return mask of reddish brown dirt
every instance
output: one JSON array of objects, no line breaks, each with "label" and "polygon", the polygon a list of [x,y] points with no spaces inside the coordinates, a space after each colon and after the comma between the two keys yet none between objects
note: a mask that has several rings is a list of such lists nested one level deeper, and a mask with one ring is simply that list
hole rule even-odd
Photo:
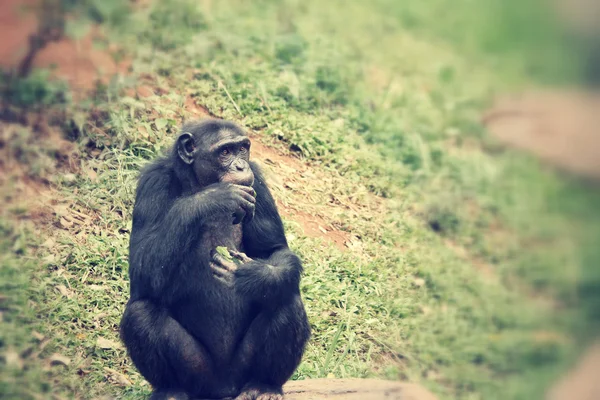
[{"label": "reddish brown dirt", "polygon": [[[105,83],[116,74],[122,74],[126,72],[129,66],[129,61],[118,62],[107,52],[94,48],[94,41],[102,36],[99,27],[93,27],[85,37],[78,41],[68,38],[49,44],[37,54],[33,64],[35,67],[46,68],[53,68],[54,75],[67,81],[76,94],[94,89],[98,81]],[[35,4],[36,0],[1,0],[0,5],[0,57],[0,66],[7,68],[15,68],[27,51],[29,36],[37,30],[37,21],[34,13],[31,9]]]},{"label": "reddish brown dirt", "polygon": [[195,100],[190,96],[187,96],[186,99],[184,106],[186,110],[197,118],[202,117],[210,117],[210,115],[207,109],[202,106],[197,104]]},{"label": "reddish brown dirt", "polygon": [[[0,122],[0,200],[3,206],[0,210],[0,216],[9,213],[21,220],[28,220],[34,223],[39,227],[48,226],[55,220],[52,205],[57,197],[53,190],[49,187],[47,179],[55,175],[77,172],[78,167],[75,144],[62,138],[61,134],[50,127],[36,128],[35,133],[26,140],[20,137],[19,131],[26,129],[19,125]],[[30,154],[28,158],[24,158],[23,151],[29,144],[48,151],[48,154]],[[43,157],[48,157],[48,163],[45,172],[33,172],[35,160]],[[22,215],[20,210],[27,210]]]},{"label": "reddish brown dirt", "polygon": [[[335,244],[338,248],[343,249],[350,238],[349,234],[345,232],[337,230],[321,216],[303,211],[278,201],[278,207],[283,216],[288,217],[292,219],[300,224],[305,234],[310,237],[323,238]],[[261,143],[257,136],[252,136],[252,150],[253,156],[260,160],[264,164],[269,165],[276,169],[282,165],[290,169],[291,175],[295,174],[300,175],[307,171],[309,167],[298,159],[287,155],[282,154],[276,150]]]},{"label": "reddish brown dirt", "polygon": [[27,47],[27,42],[29,35],[35,32],[37,24],[34,14],[23,9],[31,5],[36,2],[32,0],[27,1],[23,0],[4,0],[0,2],[0,32],[2,39],[0,46],[0,61],[3,66],[15,65],[18,60],[25,54]]}]

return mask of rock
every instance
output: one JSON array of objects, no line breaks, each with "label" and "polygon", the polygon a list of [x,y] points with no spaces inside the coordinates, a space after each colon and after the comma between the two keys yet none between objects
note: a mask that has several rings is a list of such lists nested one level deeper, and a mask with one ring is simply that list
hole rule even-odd
[{"label": "rock", "polygon": [[434,400],[438,399],[427,390],[418,385],[409,383],[371,379],[308,379],[310,380],[291,381],[284,386],[285,400],[319,400],[324,399],[347,400]]}]

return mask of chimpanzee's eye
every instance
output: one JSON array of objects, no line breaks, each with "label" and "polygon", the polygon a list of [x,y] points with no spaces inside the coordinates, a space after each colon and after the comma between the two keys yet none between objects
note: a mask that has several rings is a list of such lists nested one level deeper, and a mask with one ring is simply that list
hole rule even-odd
[{"label": "chimpanzee's eye", "polygon": [[230,151],[228,149],[224,149],[222,150],[221,151],[221,156],[225,156],[229,155]]},{"label": "chimpanzee's eye", "polygon": [[242,154],[246,154],[248,150],[246,147],[241,147],[240,149],[240,153]]}]

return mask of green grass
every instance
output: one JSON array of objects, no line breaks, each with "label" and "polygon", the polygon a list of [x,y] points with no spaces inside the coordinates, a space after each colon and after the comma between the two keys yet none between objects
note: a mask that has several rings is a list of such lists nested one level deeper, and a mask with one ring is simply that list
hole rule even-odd
[{"label": "green grass", "polygon": [[[59,396],[140,398],[150,390],[118,344],[117,326],[128,296],[127,247],[136,171],[171,141],[186,113],[183,108],[187,95],[217,116],[234,120],[307,160],[341,205],[329,220],[358,238],[358,247],[342,251],[317,239],[304,237],[295,221],[285,220],[291,244],[307,265],[302,288],[314,335],[294,379],[325,377],[376,377],[419,382],[444,399],[536,399],[570,365],[597,325],[600,299],[599,253],[595,246],[600,236],[599,192],[552,172],[525,155],[500,150],[479,124],[479,116],[494,94],[538,82],[569,81],[575,66],[555,64],[556,56],[565,54],[549,21],[531,6],[462,0],[447,6],[444,2],[340,1],[212,1],[173,0],[131,13],[127,22],[110,27],[111,40],[124,45],[134,64],[131,77],[110,83],[93,101],[66,104],[70,120],[62,128],[79,148],[75,176],[46,168],[31,168],[32,177],[50,180],[56,190],[54,206],[56,230],[51,231],[22,226],[18,218],[29,211],[12,205],[3,218],[1,289],[9,301],[0,304],[4,317],[0,351],[6,356],[0,374],[3,399]],[[140,99],[123,94],[138,78],[165,94]],[[520,32],[511,5],[532,17],[519,27],[535,26],[539,32],[515,46]],[[24,133],[10,151],[21,155],[36,139]],[[302,188],[317,199],[322,182],[315,180]],[[68,366],[48,364],[54,353],[70,358]]]}]

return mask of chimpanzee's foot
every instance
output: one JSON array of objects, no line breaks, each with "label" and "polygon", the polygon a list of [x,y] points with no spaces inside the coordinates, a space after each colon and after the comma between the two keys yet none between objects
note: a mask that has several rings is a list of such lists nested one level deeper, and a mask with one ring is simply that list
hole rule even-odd
[{"label": "chimpanzee's foot", "polygon": [[184,392],[168,390],[155,390],[150,397],[149,400],[189,400],[190,398],[188,394]]},{"label": "chimpanzee's foot", "polygon": [[248,384],[242,391],[242,393],[234,400],[283,400],[283,392],[281,387],[276,387],[260,384]]}]

